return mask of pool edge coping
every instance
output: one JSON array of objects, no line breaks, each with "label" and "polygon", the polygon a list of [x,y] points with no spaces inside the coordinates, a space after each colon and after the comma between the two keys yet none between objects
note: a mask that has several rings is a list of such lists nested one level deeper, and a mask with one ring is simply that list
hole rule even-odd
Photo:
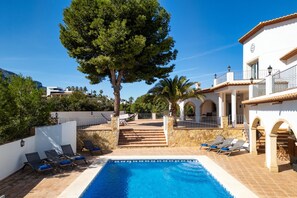
[{"label": "pool edge coping", "polygon": [[139,159],[148,160],[174,159],[181,160],[198,160],[209,173],[228,191],[235,197],[245,198],[249,198],[258,197],[257,195],[240,182],[227,172],[221,167],[208,157],[204,155],[195,156],[195,155],[180,156],[180,155],[166,155],[162,156],[105,156],[97,158],[95,162],[89,166],[87,170],[82,173],[57,197],[62,198],[79,197],[84,191],[90,183],[106,163],[109,160],[141,160]]}]

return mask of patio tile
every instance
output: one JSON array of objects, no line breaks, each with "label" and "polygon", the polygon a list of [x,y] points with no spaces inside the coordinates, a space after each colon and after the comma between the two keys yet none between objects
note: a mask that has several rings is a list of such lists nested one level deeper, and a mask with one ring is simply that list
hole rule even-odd
[{"label": "patio tile", "polygon": [[[201,150],[195,147],[189,148],[158,148],[116,149],[105,155],[112,156],[155,155],[206,155],[218,164],[230,174],[254,192],[260,197],[297,197],[297,173],[291,169],[276,173],[270,173],[268,169],[264,167],[264,155],[259,155],[255,156],[245,153],[229,157],[222,155],[217,155],[216,152],[209,152]],[[20,171],[1,181],[0,182],[0,195],[4,194],[8,197],[56,197],[79,176],[86,167],[82,164],[73,170],[68,170],[54,175],[46,174],[39,174],[33,173],[28,167],[24,171]],[[87,156],[89,160],[95,160],[98,156]],[[84,155],[88,155],[86,152]]]}]

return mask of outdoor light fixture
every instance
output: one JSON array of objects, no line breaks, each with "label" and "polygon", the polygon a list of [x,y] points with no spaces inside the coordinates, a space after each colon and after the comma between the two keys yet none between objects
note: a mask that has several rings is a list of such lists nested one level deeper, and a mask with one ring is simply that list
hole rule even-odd
[{"label": "outdoor light fixture", "polygon": [[250,81],[252,85],[253,83],[253,78],[251,76]]},{"label": "outdoor light fixture", "polygon": [[20,142],[20,146],[23,147],[25,145],[25,141],[22,139]]},{"label": "outdoor light fixture", "polygon": [[58,119],[58,113],[56,111],[55,116],[55,118]]},{"label": "outdoor light fixture", "polygon": [[217,79],[217,74],[214,74],[214,78]]},{"label": "outdoor light fixture", "polygon": [[267,67],[268,71],[268,74],[271,75],[272,69],[271,65],[269,65],[268,69]]},{"label": "outdoor light fixture", "polygon": [[229,73],[231,69],[231,68],[230,64],[227,68],[228,70]]}]

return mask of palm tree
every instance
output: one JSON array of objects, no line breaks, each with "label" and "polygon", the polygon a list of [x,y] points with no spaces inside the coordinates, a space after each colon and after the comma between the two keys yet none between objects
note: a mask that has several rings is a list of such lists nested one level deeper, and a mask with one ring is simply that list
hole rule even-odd
[{"label": "palm tree", "polygon": [[175,121],[174,121],[176,126],[176,120],[178,105],[177,103],[185,100],[191,98],[196,98],[200,100],[204,100],[204,96],[202,94],[196,93],[196,91],[192,86],[196,83],[194,82],[189,82],[189,78],[188,80],[184,75],[180,77],[176,76],[172,79],[173,78],[166,78],[162,80],[159,81],[153,88],[148,91],[149,94],[153,94],[157,100],[163,100],[168,102],[169,104],[170,109],[169,109],[173,116]]}]

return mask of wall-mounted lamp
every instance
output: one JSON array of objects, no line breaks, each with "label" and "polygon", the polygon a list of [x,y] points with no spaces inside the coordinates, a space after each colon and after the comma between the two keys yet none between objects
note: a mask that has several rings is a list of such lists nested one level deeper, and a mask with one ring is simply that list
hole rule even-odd
[{"label": "wall-mounted lamp", "polygon": [[22,139],[20,142],[20,146],[23,147],[25,145],[25,141]]},{"label": "wall-mounted lamp", "polygon": [[214,78],[217,79],[217,74],[214,74]]},{"label": "wall-mounted lamp", "polygon": [[227,68],[229,73],[231,70],[231,66],[229,65]]},{"label": "wall-mounted lamp", "polygon": [[252,85],[253,83],[253,78],[251,76],[250,81]]},{"label": "wall-mounted lamp", "polygon": [[268,73],[270,76],[272,72],[272,68],[270,64],[268,68],[267,67],[268,71]]},{"label": "wall-mounted lamp", "polygon": [[55,118],[58,119],[58,113],[56,111],[55,116]]}]

